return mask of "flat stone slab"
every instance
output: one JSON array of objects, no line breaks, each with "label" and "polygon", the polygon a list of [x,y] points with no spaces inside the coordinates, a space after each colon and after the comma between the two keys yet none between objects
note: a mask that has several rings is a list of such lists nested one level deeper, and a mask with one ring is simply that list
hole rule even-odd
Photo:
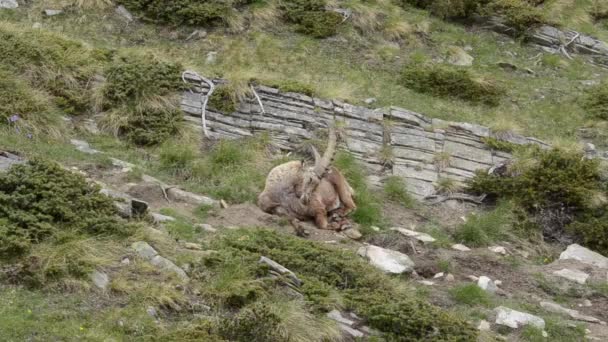
[{"label": "flat stone slab", "polygon": [[18,2],[15,0],[0,0],[0,9],[14,9],[19,7]]},{"label": "flat stone slab", "polygon": [[580,314],[579,311],[563,307],[558,304],[551,302],[540,302],[540,306],[546,310],[555,313],[564,314],[575,320],[587,322],[592,323],[603,323],[602,321],[594,317]]},{"label": "flat stone slab", "polygon": [[600,254],[577,244],[573,244],[568,246],[566,250],[560,254],[560,260],[574,260],[601,268],[608,269],[608,259]]},{"label": "flat stone slab", "polygon": [[370,263],[377,268],[387,273],[395,274],[408,273],[412,272],[415,265],[413,261],[406,255],[397,251],[382,248],[377,246],[370,245],[359,248],[358,253],[361,256],[369,260]]},{"label": "flat stone slab", "polygon": [[435,242],[437,240],[428,234],[419,232],[403,228],[395,227],[390,230],[396,231],[407,237],[412,237],[422,242],[427,243]]},{"label": "flat stone slab", "polygon": [[171,261],[159,255],[157,251],[145,241],[140,241],[133,243],[131,247],[137,252],[139,256],[147,260],[152,264],[156,266],[161,269],[167,270],[176,274],[184,281],[188,281],[189,277],[184,270],[180,268]]},{"label": "flat stone slab", "polygon": [[95,286],[102,290],[106,290],[110,282],[110,280],[109,276],[105,273],[97,271],[93,271],[90,276],[91,280]]},{"label": "flat stone slab", "polygon": [[482,289],[490,293],[495,293],[498,289],[494,281],[492,281],[489,277],[485,276],[480,276],[477,282],[477,286]]},{"label": "flat stone slab", "polygon": [[471,250],[471,249],[466,246],[462,244],[455,244],[451,246],[452,249],[464,252],[467,252]]},{"label": "flat stone slab", "polygon": [[577,270],[565,269],[561,269],[563,270],[554,271],[553,274],[560,277],[576,282],[580,284],[585,284],[590,275],[584,272]]},{"label": "flat stone slab", "polygon": [[531,325],[540,329],[544,329],[545,325],[545,321],[541,318],[537,316],[522,312],[510,309],[506,307],[501,306],[494,309],[497,315],[495,323],[501,325],[507,326],[511,328],[516,329],[522,326]]}]

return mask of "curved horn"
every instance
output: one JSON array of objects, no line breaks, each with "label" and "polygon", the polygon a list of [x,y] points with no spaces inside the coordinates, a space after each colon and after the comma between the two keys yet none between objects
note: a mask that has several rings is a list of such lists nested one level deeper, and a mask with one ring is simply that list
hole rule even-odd
[{"label": "curved horn", "polygon": [[315,145],[309,144],[310,152],[312,155],[314,159],[314,165],[316,165],[320,162],[321,158],[320,154],[314,146]]},{"label": "curved horn", "polygon": [[317,176],[322,177],[326,171],[329,167],[336,151],[337,139],[336,131],[332,124],[329,128],[329,133],[328,144],[323,156],[320,160],[316,160],[314,168],[314,171]]}]

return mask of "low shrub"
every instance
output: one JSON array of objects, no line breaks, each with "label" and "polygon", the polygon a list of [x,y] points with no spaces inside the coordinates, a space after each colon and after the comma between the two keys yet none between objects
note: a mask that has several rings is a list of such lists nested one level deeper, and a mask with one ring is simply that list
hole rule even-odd
[{"label": "low shrub", "polygon": [[280,332],[281,317],[278,317],[266,304],[260,303],[256,303],[250,307],[243,309],[234,317],[224,319],[219,326],[219,334],[226,339],[230,341],[244,342],[255,341],[274,341],[279,342],[284,341],[286,342],[290,340]]},{"label": "low shrub", "polygon": [[228,85],[220,85],[215,88],[213,93],[209,99],[208,103],[209,107],[224,113],[232,113],[236,111],[238,106],[238,99],[236,94],[234,90]]},{"label": "low shrub", "polygon": [[20,80],[18,76],[0,68],[0,124],[6,124],[11,116],[16,115],[27,120],[40,121],[44,122],[44,118],[48,116],[48,114],[51,109],[46,97],[33,89],[27,84]]},{"label": "low shrub", "polygon": [[489,306],[491,303],[491,299],[487,292],[475,284],[468,284],[455,287],[449,290],[449,294],[453,300],[460,304],[471,305],[480,305]]},{"label": "low shrub", "polygon": [[[366,263],[350,251],[343,249],[337,249],[267,230],[240,230],[231,232],[210,242],[209,248],[219,251],[219,256],[239,260],[239,265],[252,265],[245,274],[250,278],[267,274],[267,270],[259,267],[257,261],[263,255],[283,265],[295,273],[304,283],[301,290],[316,310],[329,311],[341,303],[364,318],[372,328],[379,330],[384,338],[393,341],[405,341],[431,339],[444,340],[475,340],[476,331],[465,322],[440,309],[418,299],[392,282],[390,278]],[[244,266],[239,266],[239,273],[243,274]]]},{"label": "low shrub", "polygon": [[507,236],[507,232],[510,230],[513,219],[512,207],[510,203],[504,202],[491,211],[473,215],[469,215],[466,222],[459,226],[455,232],[455,237],[458,241],[470,246],[475,247],[486,246]]},{"label": "low shrub", "polygon": [[165,24],[178,25],[201,26],[213,26],[227,23],[230,18],[236,14],[236,10],[256,0],[176,0],[172,1],[156,0],[120,0],[118,2],[124,5],[128,9],[141,14],[148,20]]},{"label": "low shrub", "polygon": [[582,100],[582,106],[587,112],[591,116],[595,118],[604,120],[608,120],[608,82],[603,82],[602,84],[595,86],[588,90]]},{"label": "low shrub", "polygon": [[342,15],[336,12],[326,10],[326,0],[286,0],[281,3],[281,9],[283,10],[285,19],[297,25],[297,31],[316,38],[323,38],[331,36],[335,34],[339,25],[343,20]]},{"label": "low shrub", "polygon": [[299,93],[304,94],[310,96],[314,96],[316,92],[313,86],[294,80],[283,80],[285,81],[271,82],[269,86],[277,88],[282,92],[288,92]]},{"label": "low shrub", "polygon": [[401,83],[407,87],[421,93],[426,93],[436,96],[456,98],[475,103],[483,103],[494,106],[499,104],[500,100],[507,91],[492,80],[483,78],[473,74],[467,69],[461,67],[424,63],[411,63],[403,69],[401,77]]},{"label": "low shrub", "polygon": [[386,179],[384,186],[384,191],[387,197],[391,200],[401,204],[406,207],[412,207],[414,204],[414,200],[410,194],[408,193],[405,185],[403,179],[397,176],[392,176]]}]

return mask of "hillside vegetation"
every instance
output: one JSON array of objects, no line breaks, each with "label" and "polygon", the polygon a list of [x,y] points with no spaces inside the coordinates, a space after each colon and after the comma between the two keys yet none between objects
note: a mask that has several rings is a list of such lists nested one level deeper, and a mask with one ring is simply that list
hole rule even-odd
[{"label": "hillside vegetation", "polygon": [[[497,339],[527,341],[582,341],[587,336],[608,337],[603,325],[574,319],[541,304],[550,301],[607,321],[608,291],[604,270],[587,265],[577,270],[589,273],[586,282],[565,284],[553,278],[562,265],[558,256],[570,243],[578,243],[608,257],[608,174],[605,160],[587,158],[591,143],[601,152],[608,148],[608,71],[589,62],[589,56],[548,52],[528,43],[531,30],[545,24],[578,31],[608,42],[608,7],[600,0],[208,0],[51,0],[19,2],[17,9],[0,8],[0,161],[17,154],[18,164],[0,171],[0,340],[175,341],[493,341]],[[341,233],[314,230],[307,239],[294,235],[288,219],[262,214],[254,205],[270,169],[284,162],[308,157],[280,150],[267,133],[237,140],[210,141],[184,119],[181,93],[196,89],[181,78],[187,69],[220,81],[208,106],[229,116],[256,85],[374,108],[397,106],[435,118],[490,126],[496,136],[484,141],[493,154],[512,153],[514,158],[490,172],[482,169],[466,184],[445,178],[436,180],[439,197],[463,193],[486,196],[480,206],[459,200],[431,205],[413,199],[401,177],[385,177],[379,187],[353,154],[340,150],[333,159],[354,190],[358,209],[349,216],[364,235],[358,242]],[[403,274],[386,274],[359,255],[369,244],[408,255],[416,265]],[[505,306],[543,317],[544,327],[526,326],[510,329],[495,323],[495,308]],[[514,30],[509,36],[484,30],[483,17],[499,17]],[[535,137],[553,145],[546,149],[505,142],[513,133]],[[470,280],[485,275],[502,282],[501,288],[489,292]],[[120,209],[134,205],[129,196],[146,200],[148,214],[126,214]],[[362,337],[356,339],[334,317],[338,311]],[[266,256],[294,273],[281,273],[259,259]],[[171,194],[176,188],[200,195],[183,200]],[[390,148],[381,151],[381,169],[391,164]],[[438,170],[450,162],[448,155],[433,161]],[[486,321],[492,321],[489,329],[477,328]],[[412,236],[393,227],[416,231]],[[470,251],[452,247],[464,243]]]}]

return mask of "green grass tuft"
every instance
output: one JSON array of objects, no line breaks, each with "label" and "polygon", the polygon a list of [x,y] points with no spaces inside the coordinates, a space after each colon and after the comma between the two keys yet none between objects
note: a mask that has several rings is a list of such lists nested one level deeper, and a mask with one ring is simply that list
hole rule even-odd
[{"label": "green grass tuft", "polygon": [[458,303],[472,306],[479,305],[486,306],[490,306],[492,302],[489,294],[484,290],[475,284],[468,284],[455,287],[449,290],[452,299]]}]

